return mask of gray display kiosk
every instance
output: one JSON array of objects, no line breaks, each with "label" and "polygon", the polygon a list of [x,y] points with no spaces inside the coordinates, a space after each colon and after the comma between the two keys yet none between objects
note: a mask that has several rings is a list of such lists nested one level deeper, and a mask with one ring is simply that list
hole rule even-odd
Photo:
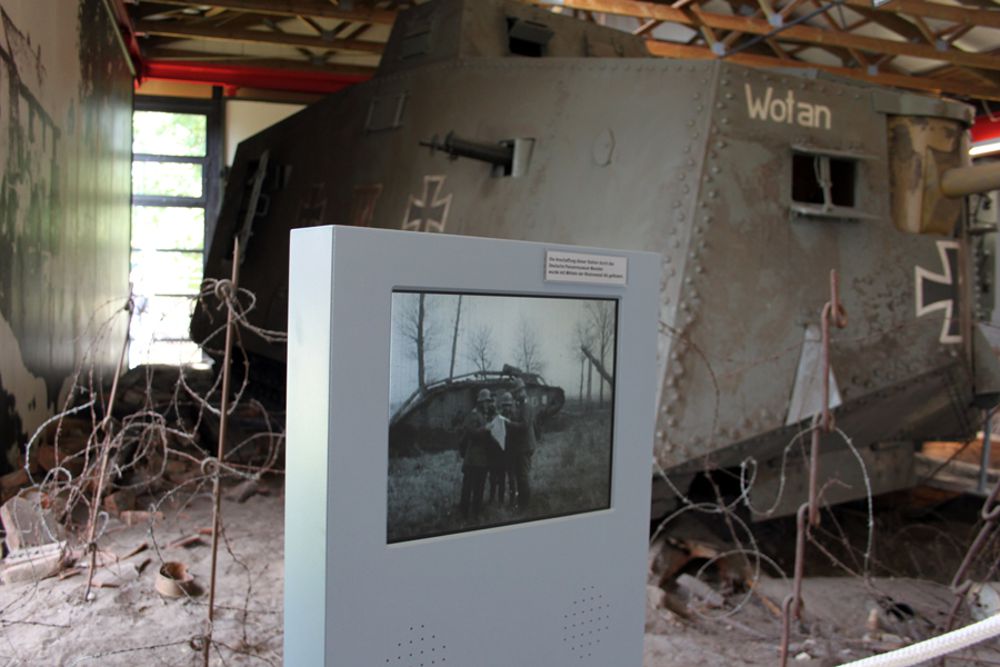
[{"label": "gray display kiosk", "polygon": [[292,667],[448,667],[640,666],[642,661],[644,593],[654,415],[659,255],[345,226],[292,230],[289,299],[284,659]]}]

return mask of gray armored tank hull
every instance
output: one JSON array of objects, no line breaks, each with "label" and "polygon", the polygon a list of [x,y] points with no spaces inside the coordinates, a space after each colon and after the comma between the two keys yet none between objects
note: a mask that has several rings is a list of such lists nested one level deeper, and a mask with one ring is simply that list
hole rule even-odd
[{"label": "gray armored tank hull", "polygon": [[439,381],[417,391],[391,414],[389,428],[389,454],[402,456],[445,449],[457,449],[465,434],[464,419],[475,408],[479,391],[486,388],[495,396],[515,390],[515,377],[522,378],[530,402],[535,406],[537,418],[536,428],[543,429],[547,420],[557,414],[566,402],[563,388],[548,385],[539,375],[516,372],[486,371]]},{"label": "gray armored tank hull", "polygon": [[[234,236],[247,238],[241,284],[258,294],[257,324],[270,329],[285,328],[288,229],[301,226],[343,224],[656,251],[663,255],[655,458],[676,473],[778,457],[793,436],[808,426],[817,404],[815,363],[820,311],[830,297],[830,269],[837,269],[850,326],[832,333],[831,356],[839,427],[861,449],[878,490],[903,486],[913,479],[908,450],[880,443],[964,437],[976,429],[976,398],[996,391],[996,363],[973,321],[977,285],[959,201],[940,194],[935,174],[965,163],[969,107],[805,72],[774,73],[717,62],[683,62],[648,58],[638,38],[511,3],[437,0],[400,16],[376,78],[318,103],[240,145],[207,262],[208,276],[226,277]],[[448,155],[444,137],[450,134],[487,147],[508,149],[508,161]],[[510,55],[523,46],[511,36],[527,21],[552,33],[537,58]],[[282,348],[254,339],[246,343],[256,356],[282,361]],[[268,202],[265,213],[254,194],[255,179]],[[196,337],[210,328],[202,317],[192,324]],[[827,444],[831,457],[844,445],[838,435]],[[455,266],[475,266],[476,257],[454,257]]]}]

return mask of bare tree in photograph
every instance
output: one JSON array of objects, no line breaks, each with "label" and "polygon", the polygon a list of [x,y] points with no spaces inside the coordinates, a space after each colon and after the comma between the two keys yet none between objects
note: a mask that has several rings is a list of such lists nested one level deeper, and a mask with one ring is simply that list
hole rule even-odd
[{"label": "bare tree in photograph", "polygon": [[537,330],[523,316],[519,321],[517,337],[515,344],[514,357],[517,366],[527,373],[541,373],[545,365],[540,358],[540,354]]},{"label": "bare tree in photograph", "polygon": [[410,354],[417,360],[418,386],[421,391],[426,390],[426,360],[427,356],[437,343],[437,333],[429,314],[425,294],[421,293],[408,300],[407,304],[400,319],[400,325],[401,333],[414,344]]},{"label": "bare tree in photograph", "polygon": [[459,294],[458,298],[455,317],[451,351],[451,359],[449,369],[449,378],[454,377],[454,370],[458,339],[463,296]]},{"label": "bare tree in photograph", "polygon": [[466,339],[466,357],[480,373],[493,369],[494,365],[493,351],[497,349],[492,328],[487,324],[482,324],[471,332]]},{"label": "bare tree in photograph", "polygon": [[615,317],[614,304],[609,301],[590,301],[586,305],[592,336],[593,345],[589,348],[602,380],[599,380],[599,403],[602,407],[604,403],[604,388],[606,382],[611,390],[610,374],[607,370],[607,361],[615,333]]},{"label": "bare tree in photograph", "polygon": [[573,343],[571,347],[575,358],[580,361],[580,379],[578,396],[581,403],[584,399],[584,383],[586,368],[589,360],[583,350],[591,346],[591,333],[588,322],[584,321],[577,321],[575,327]]}]

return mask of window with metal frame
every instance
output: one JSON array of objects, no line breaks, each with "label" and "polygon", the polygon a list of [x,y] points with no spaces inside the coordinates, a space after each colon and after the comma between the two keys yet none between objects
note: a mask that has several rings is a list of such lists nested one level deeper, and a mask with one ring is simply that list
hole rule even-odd
[{"label": "window with metal frame", "polygon": [[206,221],[216,208],[221,147],[221,132],[218,100],[195,100],[136,96],[133,117],[131,276],[136,309],[130,334],[129,366],[144,364],[191,364],[205,362],[205,357],[189,335],[190,318],[202,279]]}]

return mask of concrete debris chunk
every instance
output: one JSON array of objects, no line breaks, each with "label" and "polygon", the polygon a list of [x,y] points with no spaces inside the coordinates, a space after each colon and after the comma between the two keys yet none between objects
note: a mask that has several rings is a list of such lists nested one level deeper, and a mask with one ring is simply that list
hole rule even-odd
[{"label": "concrete debris chunk", "polygon": [[0,517],[5,533],[5,542],[9,552],[15,552],[23,549],[45,545],[61,540],[63,536],[63,530],[56,522],[48,509],[43,508],[38,498],[30,499],[19,496],[15,496],[0,506]]},{"label": "concrete debris chunk", "polygon": [[57,542],[38,547],[22,549],[8,555],[0,565],[0,579],[5,584],[11,584],[25,582],[35,582],[56,574],[60,571],[64,559],[66,542]]},{"label": "concrete debris chunk", "polygon": [[1000,583],[992,582],[974,583],[967,596],[967,600],[972,618],[976,621],[984,620],[1000,612]]},{"label": "concrete debris chunk", "polygon": [[251,479],[242,482],[231,489],[227,495],[228,498],[237,502],[242,503],[258,493],[266,494],[266,489],[261,488],[258,481]]},{"label": "concrete debris chunk", "polygon": [[710,608],[721,608],[724,604],[724,599],[721,595],[704,582],[688,574],[685,573],[678,576],[676,580],[677,586],[688,595],[692,602],[703,604]]},{"label": "concrete debris chunk", "polygon": [[131,510],[121,511],[119,515],[120,520],[124,522],[127,526],[131,526],[143,523],[163,521],[164,517],[163,512],[155,512]]},{"label": "concrete debris chunk", "polygon": [[656,586],[647,585],[646,590],[647,594],[646,617],[645,632],[650,633],[657,633],[664,634],[670,631],[678,622],[677,615],[670,609],[671,601],[668,594],[662,589]]}]

